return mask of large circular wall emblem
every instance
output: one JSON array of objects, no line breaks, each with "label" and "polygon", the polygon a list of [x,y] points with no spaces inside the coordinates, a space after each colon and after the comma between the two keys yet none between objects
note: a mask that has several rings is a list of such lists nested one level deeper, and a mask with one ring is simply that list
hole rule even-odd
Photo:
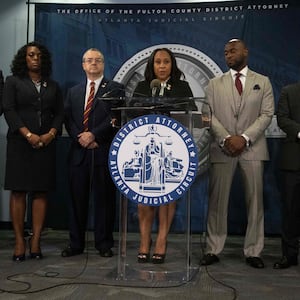
[{"label": "large circular wall emblem", "polygon": [[[125,86],[126,97],[131,97],[139,81],[144,80],[144,72],[148,58],[155,49],[160,48],[168,48],[174,53],[178,66],[183,72],[185,75],[186,80],[189,84],[195,97],[205,102],[205,89],[210,79],[223,74],[222,70],[219,67],[209,56],[199,50],[185,45],[177,44],[158,44],[142,50],[126,61],[121,67],[113,79],[126,85]],[[199,161],[197,171],[198,175],[207,171],[209,166],[209,144],[210,136],[207,129],[195,129],[193,132],[193,137],[197,144]],[[201,113],[202,106],[200,102],[195,101]]]},{"label": "large circular wall emblem", "polygon": [[112,179],[121,193],[134,202],[140,204],[155,206],[166,204],[181,198],[187,192],[195,178],[197,171],[198,160],[197,157],[197,147],[191,135],[185,127],[174,119],[164,115],[156,115],[152,114],[139,117],[132,120],[127,123],[119,130],[111,144],[109,158],[109,167]]}]

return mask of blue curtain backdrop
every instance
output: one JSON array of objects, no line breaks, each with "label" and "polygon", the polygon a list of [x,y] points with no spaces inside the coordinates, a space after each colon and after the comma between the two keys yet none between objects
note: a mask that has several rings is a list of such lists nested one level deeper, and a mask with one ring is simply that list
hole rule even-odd
[{"label": "blue curtain backdrop", "polygon": [[[105,75],[113,79],[130,58],[150,47],[160,44],[178,44],[198,50],[212,60],[223,72],[227,70],[224,60],[224,45],[229,39],[237,37],[246,41],[250,52],[249,65],[253,70],[269,76],[272,83],[276,103],[281,89],[284,85],[298,81],[300,72],[300,4],[296,1],[232,1],[234,2],[167,4],[154,5],[146,4],[35,4],[35,39],[46,45],[52,53],[54,65],[53,78],[60,83],[64,91],[85,78],[81,65],[82,52],[91,47],[99,48],[105,54]],[[265,187],[264,191],[265,213],[265,232],[271,234],[280,233],[280,176],[277,164],[280,147],[280,139],[269,137],[268,142],[271,159],[265,166]],[[58,148],[59,160],[58,187],[51,204],[53,212],[61,211],[61,215],[67,212],[68,192],[66,188],[66,162],[69,143],[68,138],[62,138]],[[244,233],[246,220],[243,192],[239,176],[236,176],[230,202],[229,219],[229,232],[234,233]],[[207,177],[198,178],[192,193],[192,231],[205,231],[205,220],[207,204],[206,189]],[[183,203],[179,203],[173,228],[177,231],[182,231],[182,215],[185,207]],[[53,218],[49,217],[49,224],[54,227],[67,227],[66,218]],[[130,224],[133,230],[137,229],[137,218],[134,206],[130,211]],[[125,78],[123,84],[130,84]]]}]

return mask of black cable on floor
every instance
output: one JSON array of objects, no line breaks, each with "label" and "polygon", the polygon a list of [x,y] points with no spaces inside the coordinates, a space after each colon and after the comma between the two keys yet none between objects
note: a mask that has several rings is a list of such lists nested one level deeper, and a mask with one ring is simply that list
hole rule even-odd
[{"label": "black cable on floor", "polygon": [[[233,291],[233,298],[231,299],[236,300],[237,298],[237,292],[236,288],[225,283],[217,279],[212,275],[211,274],[208,269],[208,266],[205,266],[205,270],[207,275],[215,282]],[[200,238],[200,244],[202,253],[202,257],[203,256],[205,252],[204,247],[205,242],[203,242],[202,237],[201,235]]]},{"label": "black cable on floor", "polygon": [[[15,279],[14,277],[18,276],[31,275],[47,278],[63,279],[68,280],[74,280],[79,278],[86,271],[89,258],[89,252],[87,247],[87,251],[84,265],[82,269],[79,273],[74,276],[70,277],[62,276],[61,278],[59,272],[46,272],[42,276],[35,273],[21,273],[8,276],[7,280],[17,283],[25,285],[26,287],[22,289],[16,290],[10,290],[0,289],[0,293],[19,294],[32,294],[41,292],[64,286],[81,285],[109,286],[118,287],[146,288],[162,288],[179,287],[184,286],[190,283],[192,281],[178,283],[171,286],[144,286],[132,284],[129,284],[129,282],[124,282],[124,284],[120,284],[95,282],[87,282],[79,281],[65,282],[56,284],[43,288],[33,290],[29,290],[32,288],[32,283],[22,280]],[[235,288],[215,278],[209,271],[206,265],[205,270],[207,275],[215,282],[233,291],[233,300],[237,299],[237,292]],[[201,250],[204,254],[204,243],[200,236],[200,240]],[[87,232],[86,241],[87,245],[88,245],[88,234]]]},{"label": "black cable on floor", "polygon": [[[89,254],[88,245],[89,241],[88,230],[86,232],[85,244],[86,246],[86,252],[84,264],[81,271],[77,274],[75,276],[69,277],[64,276],[60,277],[60,273],[58,272],[47,272],[46,271],[44,275],[39,275],[35,273],[20,273],[8,276],[6,279],[13,282],[21,283],[27,286],[27,288],[20,290],[8,290],[0,289],[0,292],[4,293],[19,294],[24,294],[35,293],[56,287],[60,286],[62,285],[60,284],[47,288],[33,291],[28,291],[32,287],[31,283],[24,281],[13,279],[13,277],[24,275],[33,275],[41,277],[50,278],[56,278],[68,280],[73,280],[79,278],[86,271],[89,259]],[[90,173],[90,182],[89,191],[90,189],[89,198],[89,217],[90,215],[92,204],[92,194],[93,172],[93,168],[91,168]],[[31,236],[30,232],[24,231],[24,237],[26,237]],[[92,160],[91,164],[93,167],[94,161],[94,152],[92,149]],[[87,224],[89,224],[89,219],[88,217]],[[61,284],[64,285],[68,284],[67,283]]]}]

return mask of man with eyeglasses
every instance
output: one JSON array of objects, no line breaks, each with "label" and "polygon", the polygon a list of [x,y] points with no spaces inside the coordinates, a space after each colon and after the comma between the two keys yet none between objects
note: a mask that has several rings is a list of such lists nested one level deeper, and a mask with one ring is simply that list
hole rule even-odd
[{"label": "man with eyeglasses", "polygon": [[126,95],[123,85],[104,77],[104,56],[98,49],[92,48],[84,52],[82,64],[87,80],[69,89],[65,103],[65,127],[72,140],[69,163],[69,176],[71,196],[70,217],[70,244],[60,253],[65,258],[83,253],[85,246],[85,233],[87,225],[90,199],[93,200],[95,248],[99,251],[100,257],[112,257],[114,219],[115,211],[115,188],[110,176],[108,166],[108,154],[111,142],[116,132],[114,126],[118,117],[111,111],[112,105],[118,105],[118,101],[111,101],[111,98],[118,99]]}]

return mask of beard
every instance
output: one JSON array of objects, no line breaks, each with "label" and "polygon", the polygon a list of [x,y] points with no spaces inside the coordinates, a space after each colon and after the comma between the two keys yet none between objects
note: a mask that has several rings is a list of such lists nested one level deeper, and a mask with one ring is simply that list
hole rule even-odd
[{"label": "beard", "polygon": [[247,64],[246,60],[244,57],[243,59],[228,61],[227,62],[227,66],[232,69],[238,71],[239,71],[244,68]]}]

